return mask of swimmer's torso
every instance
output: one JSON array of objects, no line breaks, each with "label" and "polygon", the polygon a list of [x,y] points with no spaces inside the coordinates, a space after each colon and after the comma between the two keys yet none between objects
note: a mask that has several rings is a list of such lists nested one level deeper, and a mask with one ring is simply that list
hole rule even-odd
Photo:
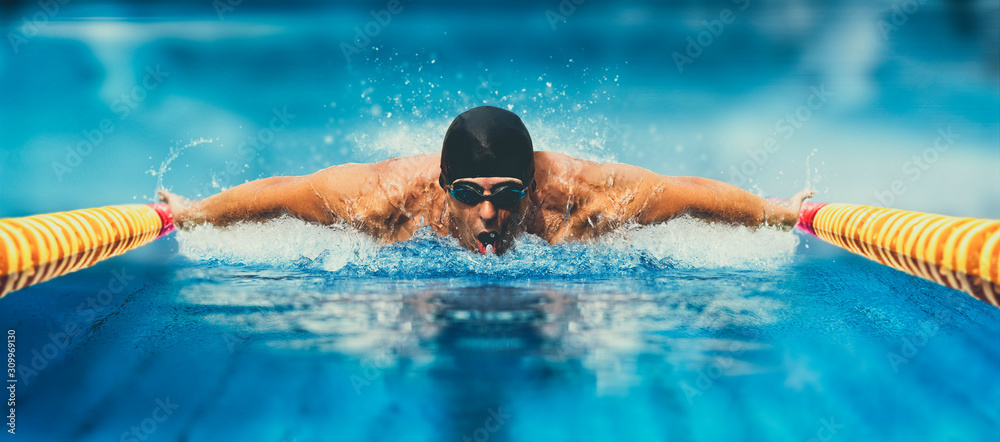
[{"label": "swimmer's torso", "polygon": [[[373,164],[350,164],[331,167],[321,172],[314,190],[329,212],[331,222],[345,222],[386,242],[395,242],[409,239],[418,228],[427,225],[443,236],[448,235],[449,214],[445,202],[449,195],[439,187],[440,154],[426,154],[402,158],[396,158]],[[588,239],[605,233],[628,221],[635,213],[635,196],[639,190],[637,186],[622,186],[624,169],[600,168],[598,164],[550,152],[535,152],[536,190],[530,194],[517,230],[533,234],[551,243]]]}]

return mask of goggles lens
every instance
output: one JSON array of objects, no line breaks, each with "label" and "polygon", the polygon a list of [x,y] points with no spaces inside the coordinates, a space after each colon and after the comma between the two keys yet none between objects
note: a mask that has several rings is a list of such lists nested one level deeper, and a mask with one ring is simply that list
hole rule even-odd
[{"label": "goggles lens", "polygon": [[472,205],[476,205],[487,199],[496,206],[502,208],[510,207],[518,202],[526,196],[526,192],[523,187],[516,185],[506,185],[498,189],[492,191],[491,195],[485,195],[478,189],[460,184],[450,186],[450,193],[453,198],[465,204]]}]

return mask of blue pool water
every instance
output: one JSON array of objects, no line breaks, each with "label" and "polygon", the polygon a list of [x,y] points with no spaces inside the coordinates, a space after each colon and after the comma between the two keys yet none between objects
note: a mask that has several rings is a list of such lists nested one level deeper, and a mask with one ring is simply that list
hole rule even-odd
[{"label": "blue pool water", "polygon": [[[398,441],[781,440],[1000,440],[1000,310],[964,294],[889,269],[798,233],[711,226],[687,219],[616,232],[593,243],[549,246],[532,237],[519,238],[515,252],[501,258],[472,255],[424,230],[410,241],[384,247],[356,232],[281,219],[268,224],[180,232],[105,263],[0,298],[0,327],[16,332],[19,373],[16,440]],[[508,107],[523,116],[538,149],[635,164],[669,175],[697,175],[727,181],[763,195],[786,197],[807,185],[818,190],[817,200],[880,205],[954,215],[1000,219],[1000,27],[996,2],[924,2],[895,29],[880,28],[904,2],[751,2],[583,3],[553,26],[548,15],[560,2],[454,5],[408,2],[367,45],[345,59],[343,48],[387,1],[338,5],[245,3],[219,17],[209,2],[70,2],[22,46],[3,46],[0,63],[0,217],[151,200],[159,186],[193,198],[265,176],[308,173],[330,165],[436,151],[451,117],[477,103]],[[681,73],[672,58],[727,8],[737,17]],[[7,1],[0,11],[3,34],[15,31],[36,4]],[[776,153],[761,150],[770,137],[781,143]]]}]

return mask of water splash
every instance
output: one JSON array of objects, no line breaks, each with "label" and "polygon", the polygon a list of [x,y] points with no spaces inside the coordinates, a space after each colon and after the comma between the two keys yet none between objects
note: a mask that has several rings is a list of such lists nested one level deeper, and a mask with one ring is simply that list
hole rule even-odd
[{"label": "water splash", "polygon": [[398,76],[391,81],[383,80],[384,75],[372,73],[361,78],[349,87],[358,92],[359,103],[350,119],[361,121],[348,137],[354,142],[354,151],[359,160],[372,161],[421,153],[439,152],[444,133],[454,117],[475,106],[490,105],[513,111],[522,118],[531,134],[536,150],[554,151],[593,161],[612,161],[616,158],[607,146],[628,144],[628,128],[614,112],[596,112],[596,108],[606,109],[615,102],[619,79],[612,68],[591,71],[585,68],[572,77],[573,84],[560,83],[558,74],[496,76],[487,68],[451,72],[434,63],[433,54],[406,54],[374,52],[365,57],[368,65],[377,67],[378,72],[392,72]]},{"label": "water splash", "polygon": [[346,276],[373,276],[413,278],[479,276],[519,278],[588,277],[631,275],[638,273],[654,274],[672,268],[710,269],[773,270],[789,263],[799,240],[794,234],[769,228],[751,229],[706,223],[689,218],[682,218],[660,225],[622,229],[593,242],[550,245],[534,235],[525,235],[517,239],[513,251],[501,257],[477,255],[462,249],[454,238],[441,238],[428,228],[420,229],[410,240],[382,246],[367,235],[343,226],[320,226],[289,218],[282,218],[265,223],[244,223],[225,228],[202,226],[177,234],[181,254],[190,260],[216,262],[227,265],[255,265],[295,271],[333,272]]},{"label": "water splash", "polygon": [[181,255],[196,261],[214,261],[232,265],[260,265],[284,269],[309,268],[333,271],[341,269],[350,262],[364,261],[375,255],[378,249],[377,243],[371,237],[342,226],[321,226],[286,217],[263,223],[242,223],[226,228],[207,225],[197,226],[189,230],[179,232],[177,236]]},{"label": "water splash", "polygon": [[160,168],[147,170],[146,173],[151,175],[157,178],[156,190],[165,189],[163,182],[163,177],[165,173],[171,169],[170,164],[178,158],[187,149],[206,143],[213,143],[214,139],[204,138],[200,138],[182,146],[176,145],[170,148],[168,155],[161,163],[159,167]]},{"label": "water splash", "polygon": [[818,168],[811,168],[810,163],[811,159],[818,153],[819,149],[815,148],[807,155],[805,164],[806,170],[806,178],[805,189],[815,189],[816,185],[821,181],[821,176]]},{"label": "water splash", "polygon": [[630,246],[648,253],[657,259],[674,261],[679,266],[694,268],[731,268],[768,271],[789,264],[799,241],[797,235],[775,228],[767,227],[754,230],[741,226],[732,226],[713,223],[709,224],[689,217],[682,217],[668,223],[643,227],[633,232]]}]

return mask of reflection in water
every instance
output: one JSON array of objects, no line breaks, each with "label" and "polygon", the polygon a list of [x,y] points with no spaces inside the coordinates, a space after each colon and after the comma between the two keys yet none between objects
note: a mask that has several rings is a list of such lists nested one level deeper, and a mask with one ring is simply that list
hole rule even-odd
[{"label": "reflection in water", "polygon": [[237,333],[247,344],[246,351],[289,352],[316,356],[339,355],[355,368],[349,381],[359,395],[382,388],[391,390],[419,383],[445,415],[438,416],[459,438],[480,428],[491,411],[507,413],[530,392],[557,391],[569,385],[602,396],[623,396],[644,382],[661,382],[681,405],[704,388],[706,368],[713,383],[724,377],[760,374],[777,370],[782,358],[760,335],[781,321],[784,304],[760,292],[768,288],[766,276],[755,276],[758,294],[748,294],[742,286],[746,280],[679,272],[655,279],[581,283],[554,281],[483,286],[458,280],[392,281],[336,280],[322,274],[261,269],[204,267],[184,269],[175,284],[182,287],[179,301],[202,313],[203,320],[220,326],[224,333]]},{"label": "reflection in water", "polygon": [[[182,406],[155,436],[167,440],[466,440],[696,440],[803,440],[814,437],[821,418],[845,424],[843,438],[865,440],[945,440],[959,427],[970,440],[995,440],[996,404],[1000,396],[995,374],[998,311],[966,296],[875,265],[860,258],[838,260],[838,270],[817,259],[782,271],[666,268],[633,276],[522,278],[471,276],[433,277],[362,277],[312,269],[204,263],[172,265],[109,305],[72,340],[62,359],[52,360],[24,392],[24,416],[66,415],[66,424],[52,430],[54,440],[105,439],[146,418],[151,400],[168,397]],[[27,319],[18,327],[27,354],[48,344],[49,325]],[[55,280],[33,299],[56,299],[107,283]],[[71,301],[61,311],[79,323]],[[83,402],[92,413],[74,412]],[[38,417],[31,428],[44,428]]]}]

